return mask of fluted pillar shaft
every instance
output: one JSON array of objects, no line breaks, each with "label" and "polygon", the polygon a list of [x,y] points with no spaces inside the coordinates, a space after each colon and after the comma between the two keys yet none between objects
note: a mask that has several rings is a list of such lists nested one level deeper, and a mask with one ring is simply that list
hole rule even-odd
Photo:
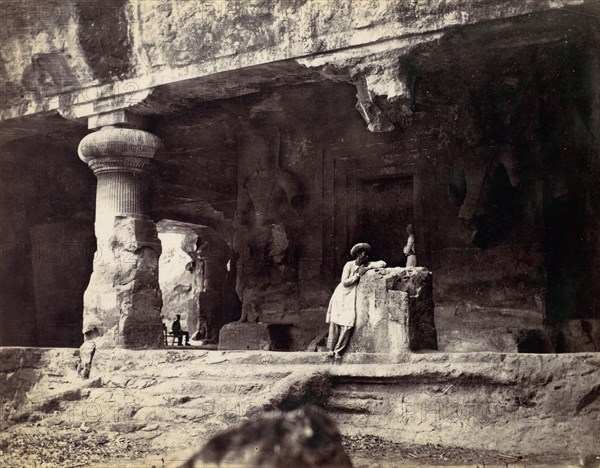
[{"label": "fluted pillar shaft", "polygon": [[148,174],[154,154],[161,144],[160,139],[150,133],[141,130],[112,127],[106,127],[85,137],[79,145],[79,155],[82,160],[87,163],[97,177],[96,216],[95,231],[99,243],[104,243],[112,234],[113,228],[112,224],[115,216],[125,216],[142,217],[148,215]]},{"label": "fluted pillar shaft", "polygon": [[162,299],[158,282],[158,260],[161,248],[155,225],[149,217],[149,201],[150,169],[155,152],[161,145],[160,139],[152,134],[141,130],[108,126],[83,138],[79,146],[78,152],[81,159],[86,162],[97,177],[95,231],[98,244],[92,276],[84,297],[83,333],[86,340],[94,340],[99,346],[110,347],[142,348],[163,346],[163,334],[160,314]]}]

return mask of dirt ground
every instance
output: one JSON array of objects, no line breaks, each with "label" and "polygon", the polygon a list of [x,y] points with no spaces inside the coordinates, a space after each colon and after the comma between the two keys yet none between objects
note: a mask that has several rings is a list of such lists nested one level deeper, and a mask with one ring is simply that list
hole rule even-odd
[{"label": "dirt ground", "polygon": [[[158,452],[150,448],[147,435],[137,438],[135,433],[126,434],[115,432],[97,431],[89,427],[71,428],[47,427],[48,430],[40,430],[43,422],[25,422],[0,433],[0,466],[8,468],[28,468],[83,467],[160,467],[169,466],[174,454]],[[471,450],[455,447],[445,447],[434,445],[409,445],[394,443],[378,437],[357,435],[359,436],[344,436],[343,443],[357,468],[368,468],[415,465],[434,466],[463,465],[547,465],[568,464],[577,465],[578,461],[556,454],[524,458],[510,456],[491,451]]]}]

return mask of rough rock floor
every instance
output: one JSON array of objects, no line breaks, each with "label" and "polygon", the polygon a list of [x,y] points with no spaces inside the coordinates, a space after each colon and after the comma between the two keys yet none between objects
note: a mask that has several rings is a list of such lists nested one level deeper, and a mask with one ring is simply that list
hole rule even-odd
[{"label": "rough rock floor", "polygon": [[[485,376],[491,371],[483,364],[501,358],[490,356],[478,357],[473,365],[466,356],[451,365],[447,356],[412,356],[403,366],[403,376],[397,365],[378,363],[379,356],[369,356],[370,364],[360,363],[358,357],[349,358],[343,365],[334,365],[324,355],[316,353],[245,353],[184,350],[138,352],[118,350],[98,353],[90,379],[83,381],[73,373],[73,352],[53,358],[52,365],[42,359],[43,365],[23,403],[9,413],[3,411],[2,430],[0,434],[0,467],[146,466],[167,467],[177,466],[216,433],[241,421],[259,416],[268,416],[306,401],[321,405],[339,422],[345,446],[357,467],[437,465],[498,466],[561,465],[578,463],[573,453],[548,450],[543,453],[525,453],[521,450],[481,450],[449,444],[413,443],[399,439],[392,429],[381,428],[386,414],[378,416],[376,429],[366,426],[361,430],[348,431],[348,418],[358,411],[375,414],[385,398],[385,391],[394,390],[399,380],[454,379],[457,389],[460,379]],[[367,377],[384,384],[382,388],[359,383]],[[503,438],[512,428],[500,429],[493,428]],[[455,391],[444,382],[442,393]],[[596,410],[593,402],[580,412]],[[487,382],[486,398],[494,384]],[[338,381],[334,389],[331,385],[332,375]],[[597,365],[598,357],[592,357],[592,364]],[[536,368],[533,364],[527,373],[533,373]]]}]

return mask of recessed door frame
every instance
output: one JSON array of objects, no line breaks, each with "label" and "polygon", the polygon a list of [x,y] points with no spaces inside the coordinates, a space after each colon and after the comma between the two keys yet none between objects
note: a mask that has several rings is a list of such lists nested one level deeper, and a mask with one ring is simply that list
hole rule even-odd
[{"label": "recessed door frame", "polygon": [[[374,165],[379,161],[402,160],[402,155],[390,155],[385,157],[372,158],[374,157],[338,159],[333,160],[333,178],[332,203],[326,205],[333,211],[325,214],[328,219],[332,220],[329,239],[325,238],[325,250],[333,253],[328,258],[324,258],[325,267],[334,273],[338,273],[348,255],[354,227],[356,226],[358,203],[357,188],[360,180],[371,180],[386,178],[412,178],[413,192],[413,203],[412,210],[417,233],[417,242],[423,244],[424,237],[422,230],[418,227],[423,225],[422,194],[421,176],[414,162],[403,162]],[[327,245],[327,240],[333,240],[333,245]]]}]

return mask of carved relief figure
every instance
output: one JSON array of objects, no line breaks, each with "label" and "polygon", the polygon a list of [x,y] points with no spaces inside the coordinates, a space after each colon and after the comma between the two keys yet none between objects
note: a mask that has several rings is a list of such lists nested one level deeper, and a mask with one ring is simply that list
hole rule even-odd
[{"label": "carved relief figure", "polygon": [[257,321],[259,312],[255,306],[260,300],[252,287],[260,279],[271,286],[282,284],[297,277],[298,264],[297,253],[298,243],[296,236],[301,220],[297,209],[301,195],[300,185],[296,176],[282,168],[280,163],[281,141],[282,136],[276,128],[271,128],[266,135],[251,131],[245,135],[247,145],[242,150],[243,164],[240,165],[238,208],[236,214],[236,234],[234,243],[239,255],[237,290],[242,300],[242,316],[240,321]]}]

